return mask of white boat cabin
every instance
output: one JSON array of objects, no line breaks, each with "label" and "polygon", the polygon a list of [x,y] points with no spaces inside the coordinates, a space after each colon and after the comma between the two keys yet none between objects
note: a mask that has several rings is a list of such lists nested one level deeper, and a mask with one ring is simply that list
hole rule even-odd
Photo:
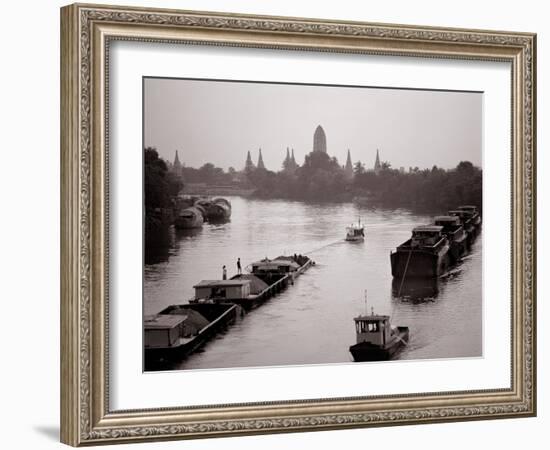
[{"label": "white boat cabin", "polygon": [[362,343],[364,342],[379,346],[384,346],[391,338],[391,332],[390,317],[386,315],[376,315],[359,316],[354,318],[356,330],[357,343]]},{"label": "white boat cabin", "polygon": [[204,299],[225,299],[229,300],[234,299],[240,299],[247,298],[251,293],[251,281],[246,279],[232,279],[230,280],[202,280],[197,285],[193,286],[195,290],[195,300]]},{"label": "white boat cabin", "polygon": [[169,347],[175,344],[182,334],[184,323],[187,319],[186,315],[160,315],[146,317],[144,321],[144,342],[145,348],[162,348]]},{"label": "white boat cabin", "polygon": [[350,241],[357,240],[363,240],[365,236],[364,235],[364,228],[360,223],[358,224],[352,224],[346,228],[346,240]]},{"label": "white boat cabin", "polygon": [[437,225],[426,225],[420,226],[414,228],[412,232],[411,245],[413,247],[432,247],[439,243],[443,236],[442,234],[443,226]]}]

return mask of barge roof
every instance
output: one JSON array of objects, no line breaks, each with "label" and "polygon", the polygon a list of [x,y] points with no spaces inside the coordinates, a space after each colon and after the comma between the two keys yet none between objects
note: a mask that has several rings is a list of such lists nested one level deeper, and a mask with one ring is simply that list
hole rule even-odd
[{"label": "barge roof", "polygon": [[160,315],[146,317],[144,321],[144,329],[170,329],[174,328],[186,320],[188,316],[186,315],[176,315],[166,314],[168,315],[158,314]]},{"label": "barge roof", "polygon": [[413,232],[438,232],[442,231],[443,227],[444,226],[436,225],[421,225],[423,226],[418,226],[414,228],[413,227]]},{"label": "barge roof", "polygon": [[242,286],[248,284],[250,284],[250,280],[242,279],[232,279],[228,280],[202,280],[197,284],[193,286],[193,288],[206,287],[233,287]]},{"label": "barge roof", "polygon": [[434,219],[434,221],[447,222],[456,222],[460,219],[456,216],[444,215],[446,216],[436,216]]}]

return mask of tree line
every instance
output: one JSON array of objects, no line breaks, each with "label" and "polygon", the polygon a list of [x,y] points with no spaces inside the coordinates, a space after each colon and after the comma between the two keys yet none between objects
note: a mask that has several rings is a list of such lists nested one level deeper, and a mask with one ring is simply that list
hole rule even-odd
[{"label": "tree line", "polygon": [[305,157],[304,164],[293,171],[283,170],[277,173],[266,170],[255,170],[247,175],[249,182],[256,188],[255,195],[262,198],[277,198],[313,201],[348,201],[356,199],[370,205],[397,207],[405,207],[417,210],[445,210],[463,204],[472,204],[482,208],[482,170],[468,161],[461,162],[453,169],[447,170],[434,166],[430,169],[421,170],[416,168],[405,171],[393,169],[389,162],[382,162],[380,171],[366,171],[361,161],[355,164],[353,176],[349,178],[334,156],[330,157],[325,153],[311,153]]},{"label": "tree line", "polygon": [[147,212],[160,208],[169,208],[173,199],[182,188],[184,183],[204,183],[214,185],[224,185],[237,184],[242,187],[253,188],[255,197],[322,202],[327,201],[349,201],[356,199],[370,205],[397,207],[405,207],[416,210],[445,210],[463,204],[472,204],[482,208],[482,170],[468,161],[462,161],[454,169],[444,169],[434,166],[429,169],[412,168],[407,171],[394,169],[389,162],[382,162],[379,171],[366,170],[360,161],[355,163],[352,176],[346,173],[336,158],[322,152],[310,152],[301,166],[289,168],[284,166],[279,172],[249,167],[241,173],[232,168],[227,171],[208,162],[199,168],[181,167],[181,177],[175,176],[153,148],[145,148],[145,202]]}]

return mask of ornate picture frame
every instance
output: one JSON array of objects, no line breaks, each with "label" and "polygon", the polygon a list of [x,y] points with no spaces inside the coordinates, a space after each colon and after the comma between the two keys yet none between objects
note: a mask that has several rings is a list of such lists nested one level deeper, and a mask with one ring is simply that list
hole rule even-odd
[{"label": "ornate picture frame", "polygon": [[[158,440],[336,429],[344,428],[535,416],[536,412],[536,78],[536,35],[528,33],[440,28],[216,13],[75,4],[61,8],[61,441],[74,446]],[[109,406],[109,257],[108,220],[109,152],[108,69],[110,44],[118,40],[169,43],[197,43],[216,46],[452,59],[468,61],[503,61],[511,64],[512,140],[511,226],[512,268],[510,387],[506,388],[381,396],[281,401],[207,406],[114,411]]]}]

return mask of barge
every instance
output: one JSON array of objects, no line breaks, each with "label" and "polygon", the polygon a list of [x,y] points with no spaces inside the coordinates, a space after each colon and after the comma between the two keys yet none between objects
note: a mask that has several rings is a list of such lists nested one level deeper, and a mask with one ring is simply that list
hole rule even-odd
[{"label": "barge", "polygon": [[449,254],[451,261],[453,264],[459,261],[467,252],[468,248],[467,239],[467,235],[462,225],[459,217],[453,216],[436,216],[434,219],[434,224],[443,227],[442,232],[448,239],[450,246]]},{"label": "barge", "polygon": [[[476,206],[466,205],[450,211],[444,216],[435,216],[433,225],[427,225],[414,228],[410,239],[397,247],[396,251],[390,253],[392,276],[401,280],[398,286],[402,286],[405,277],[414,278],[420,278],[439,277],[445,274],[450,267],[460,262],[470,249],[480,231],[481,225],[481,218]],[[398,292],[403,288],[399,287]]]},{"label": "barge", "polygon": [[216,198],[210,203],[206,209],[206,212],[208,221],[213,222],[226,221],[230,219],[232,210],[231,203],[227,200],[223,198]]},{"label": "barge", "polygon": [[396,251],[390,253],[392,276],[400,278],[409,277],[438,277],[445,272],[450,263],[449,256],[450,245],[448,239],[443,233],[443,227],[438,225],[424,225],[413,229],[411,238],[397,247]]},{"label": "barge", "polygon": [[348,348],[355,362],[378,361],[383,361],[392,359],[409,343],[409,328],[404,326],[393,327],[390,322],[390,317],[386,315],[376,315],[373,313],[370,315],[361,315],[354,318],[356,330],[356,343]]},{"label": "barge", "polygon": [[230,326],[243,315],[242,308],[236,304],[227,303],[210,304],[191,304],[171,305],[155,315],[144,317],[144,352],[145,370],[158,370],[168,363],[182,360],[203,346],[217,334]]},{"label": "barge", "polygon": [[182,210],[176,217],[173,225],[178,229],[186,229],[199,228],[203,226],[204,220],[202,212],[198,208],[194,207],[190,207]]},{"label": "barge", "polygon": [[195,297],[189,303],[223,303],[230,302],[238,305],[248,311],[260,305],[268,299],[276,295],[295,282],[293,281],[314,264],[313,260],[306,256],[301,255],[279,256],[274,259],[266,258],[248,265],[249,274],[237,274],[229,280],[203,280],[195,286]]}]

